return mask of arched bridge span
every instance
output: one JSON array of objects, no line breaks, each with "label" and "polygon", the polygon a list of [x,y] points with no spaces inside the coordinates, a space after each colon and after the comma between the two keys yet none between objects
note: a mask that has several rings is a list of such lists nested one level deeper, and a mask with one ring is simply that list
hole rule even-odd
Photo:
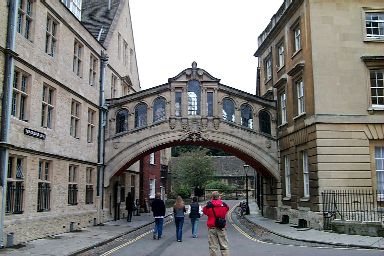
[{"label": "arched bridge span", "polygon": [[177,145],[192,144],[223,149],[247,162],[256,170],[266,176],[272,176],[280,180],[278,169],[276,132],[276,109],[275,102],[220,84],[220,80],[215,78],[204,70],[196,67],[196,63],[193,63],[192,68],[185,69],[175,77],[169,79],[168,83],[116,99],[108,100],[108,124],[106,138],[105,167],[105,186],[109,185],[110,178],[117,173],[125,170],[144,155],[152,151]]}]

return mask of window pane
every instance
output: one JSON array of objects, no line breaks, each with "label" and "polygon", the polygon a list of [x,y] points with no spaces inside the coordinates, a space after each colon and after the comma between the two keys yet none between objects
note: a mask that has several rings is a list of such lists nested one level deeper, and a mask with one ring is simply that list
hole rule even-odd
[{"label": "window pane", "polygon": [[225,98],[223,101],[223,119],[227,121],[234,122],[235,122],[235,107],[233,101],[231,99]]},{"label": "window pane", "polygon": [[165,118],[165,110],[166,100],[163,98],[158,98],[154,101],[153,114],[153,120],[154,122],[158,121],[166,119]]},{"label": "window pane", "polygon": [[200,110],[201,92],[200,85],[199,81],[195,80],[192,80],[188,82],[188,115],[200,115]]}]

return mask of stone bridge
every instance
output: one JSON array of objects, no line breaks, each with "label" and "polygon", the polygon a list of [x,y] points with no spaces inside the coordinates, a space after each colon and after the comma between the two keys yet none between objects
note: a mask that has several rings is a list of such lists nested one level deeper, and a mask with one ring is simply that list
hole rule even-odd
[{"label": "stone bridge", "polygon": [[280,178],[278,167],[276,133],[276,103],[272,101],[220,84],[220,80],[214,77],[204,70],[197,67],[195,61],[190,68],[186,69],[173,78],[168,79],[168,83],[119,98],[108,100],[108,114],[107,119],[105,163],[106,163],[104,185],[108,186],[112,176],[125,170],[143,156],[161,149],[179,145],[192,144],[221,149],[234,155],[246,162],[264,176],[274,176],[279,182]]}]

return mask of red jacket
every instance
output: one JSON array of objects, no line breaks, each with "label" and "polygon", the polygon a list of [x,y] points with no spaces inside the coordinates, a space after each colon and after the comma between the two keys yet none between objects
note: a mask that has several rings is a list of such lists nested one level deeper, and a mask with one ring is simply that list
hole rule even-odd
[{"label": "red jacket", "polygon": [[[216,216],[217,217],[225,218],[226,215],[229,210],[229,209],[228,205],[224,203],[220,200],[211,200],[213,201],[209,201],[213,204]],[[215,226],[215,217],[213,213],[212,208],[207,205],[203,207],[203,213],[208,216],[207,225],[208,228],[214,228]]]}]

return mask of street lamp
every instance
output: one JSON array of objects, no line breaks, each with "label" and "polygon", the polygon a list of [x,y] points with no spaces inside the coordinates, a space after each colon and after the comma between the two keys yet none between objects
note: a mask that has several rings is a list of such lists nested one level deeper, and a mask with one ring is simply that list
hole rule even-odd
[{"label": "street lamp", "polygon": [[250,166],[246,164],[244,165],[243,166],[245,174],[246,190],[246,210],[245,214],[248,215],[250,214],[249,204],[248,197],[248,174],[247,174],[249,167]]}]

